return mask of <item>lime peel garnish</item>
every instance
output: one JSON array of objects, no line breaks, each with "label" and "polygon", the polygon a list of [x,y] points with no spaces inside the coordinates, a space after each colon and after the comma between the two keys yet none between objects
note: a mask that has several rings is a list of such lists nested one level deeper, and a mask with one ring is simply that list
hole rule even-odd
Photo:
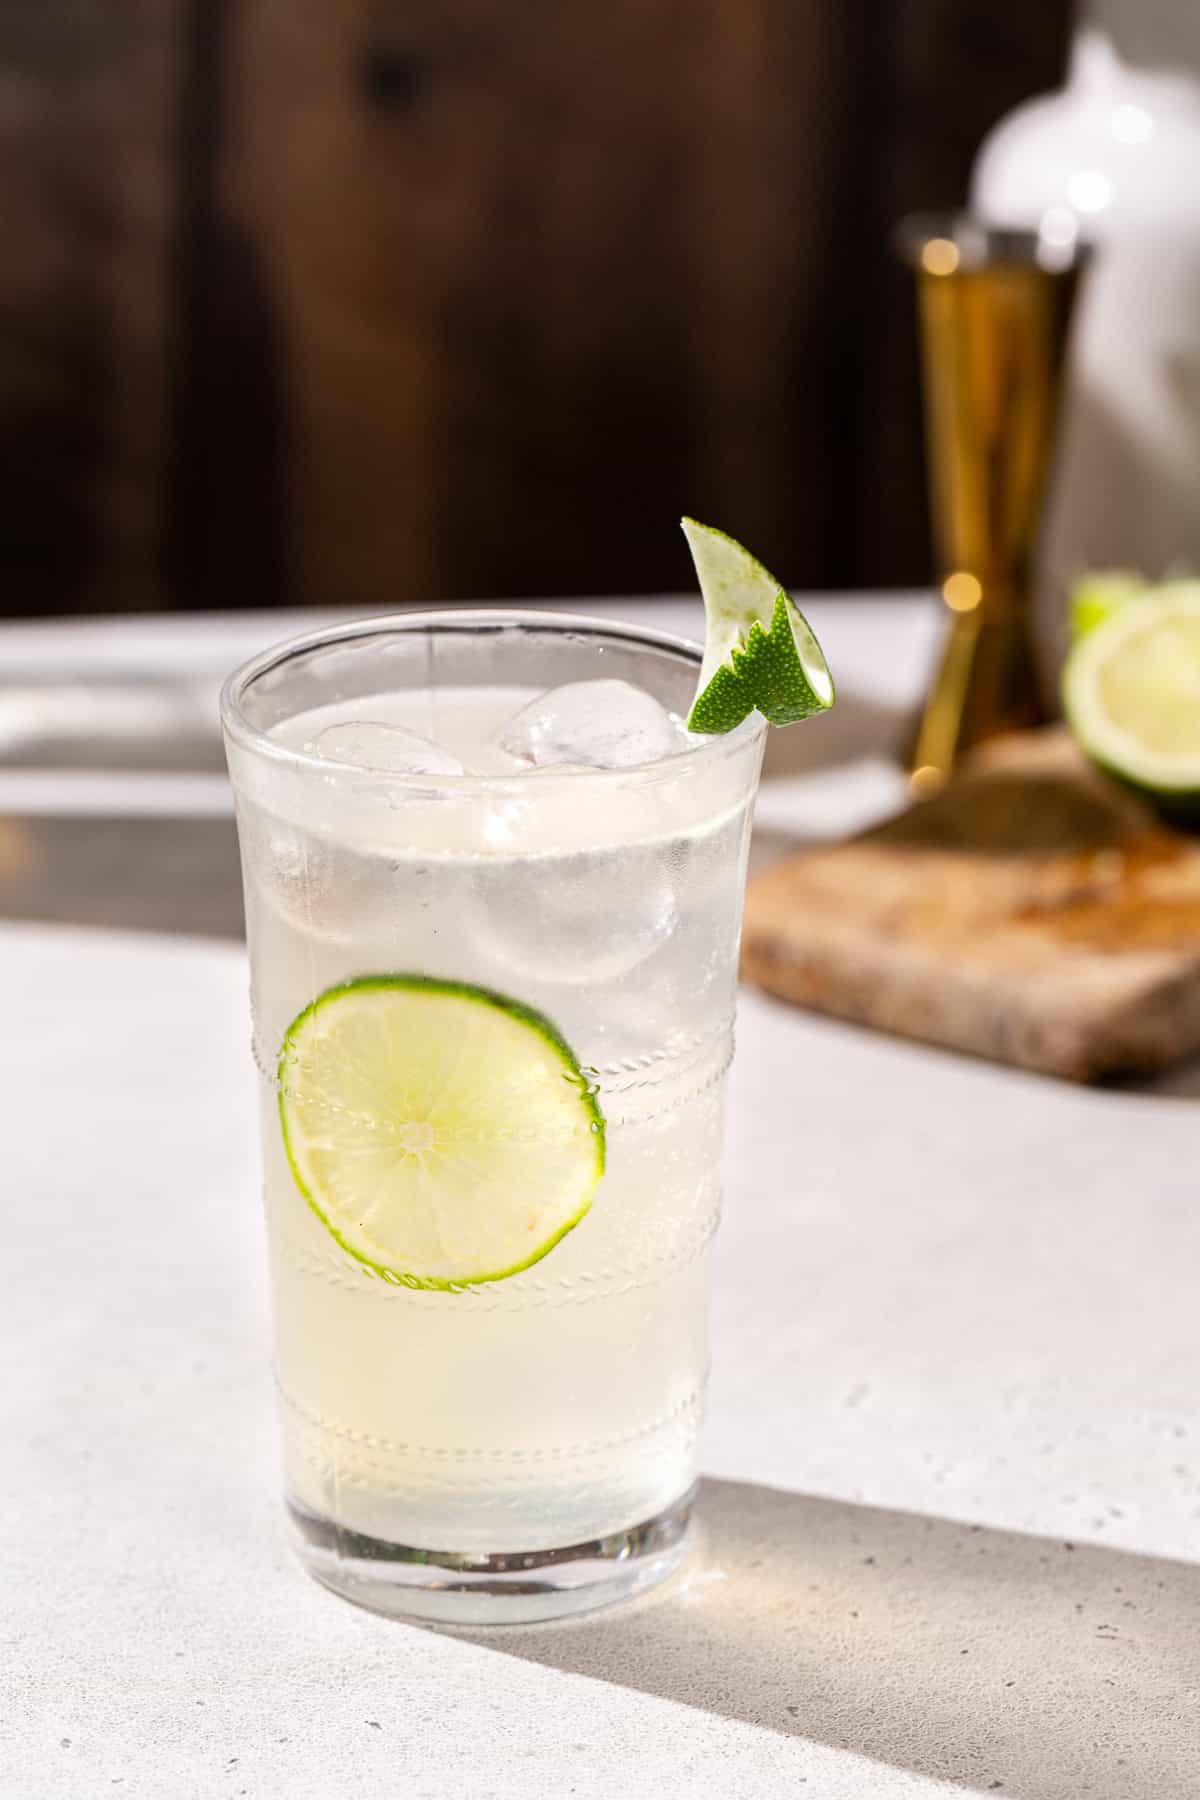
[{"label": "lime peel garnish", "polygon": [[835,702],[834,682],[814,633],[785,589],[740,543],[722,532],[686,517],[682,520],[706,608],[706,644],[697,690],[687,721],[688,729],[705,735],[729,732],[756,708],[773,726],[790,725],[829,709]]}]

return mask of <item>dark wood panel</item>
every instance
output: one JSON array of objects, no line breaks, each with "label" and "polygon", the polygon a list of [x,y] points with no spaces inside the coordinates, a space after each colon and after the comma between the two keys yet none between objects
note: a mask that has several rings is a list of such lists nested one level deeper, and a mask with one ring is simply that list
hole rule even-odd
[{"label": "dark wood panel", "polygon": [[1068,0],[994,0],[963,10],[948,0],[612,0],[603,8],[508,0],[48,0],[0,16],[0,144],[11,255],[0,275],[0,608],[262,604],[284,599],[364,605],[411,599],[679,587],[689,576],[673,520],[684,509],[728,523],[798,586],[917,579],[927,559],[909,298],[887,243],[892,220],[906,207],[960,197],[978,136],[1014,100],[1058,78]]},{"label": "dark wood panel", "polygon": [[226,165],[237,222],[258,250],[286,358],[299,598],[379,600],[445,593],[580,591],[675,585],[685,572],[672,521],[686,507],[727,517],[779,558],[831,529],[827,486],[796,481],[795,466],[824,458],[831,404],[825,354],[840,278],[824,254],[833,223],[839,110],[825,96],[847,88],[844,39],[820,0],[755,0],[753,6],[656,0],[601,9],[482,7],[463,0],[403,15],[354,0],[313,13],[276,0],[245,7],[236,56],[239,120]]},{"label": "dark wood panel", "polygon": [[158,552],[162,521],[162,398],[169,311],[166,259],[173,208],[177,0],[29,0],[0,9],[0,197],[5,229],[5,255],[0,264],[0,610],[145,607],[160,603]]}]

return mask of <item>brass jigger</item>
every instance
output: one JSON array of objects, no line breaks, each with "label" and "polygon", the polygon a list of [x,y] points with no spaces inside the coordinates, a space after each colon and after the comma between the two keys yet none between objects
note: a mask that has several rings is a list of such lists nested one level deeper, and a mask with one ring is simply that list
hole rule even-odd
[{"label": "brass jigger", "polygon": [[904,220],[896,233],[899,250],[917,274],[927,445],[935,542],[950,626],[939,669],[923,711],[912,761],[912,785],[917,792],[933,791],[948,777],[961,753],[987,737],[1044,722],[1033,656],[1030,585],[1032,556],[1050,460],[1069,323],[1086,248],[1077,241],[1071,214],[1048,213],[1040,234],[990,230],[966,217],[927,215]]}]

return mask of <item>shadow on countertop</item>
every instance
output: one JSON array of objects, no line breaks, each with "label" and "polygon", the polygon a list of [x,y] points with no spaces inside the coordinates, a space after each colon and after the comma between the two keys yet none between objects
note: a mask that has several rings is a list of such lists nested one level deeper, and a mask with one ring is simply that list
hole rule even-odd
[{"label": "shadow on countertop", "polygon": [[1174,1561],[710,1479],[701,1487],[700,1540],[686,1568],[659,1590],[629,1604],[576,1621],[466,1634],[490,1649],[848,1751],[922,1775],[1024,1800],[1184,1800],[1200,1778],[1200,1568]]},{"label": "shadow on countertop", "polygon": [[242,893],[233,813],[226,817],[177,817],[166,815],[0,815],[0,922],[7,919],[146,932],[158,935],[187,935],[239,940],[244,935]]}]

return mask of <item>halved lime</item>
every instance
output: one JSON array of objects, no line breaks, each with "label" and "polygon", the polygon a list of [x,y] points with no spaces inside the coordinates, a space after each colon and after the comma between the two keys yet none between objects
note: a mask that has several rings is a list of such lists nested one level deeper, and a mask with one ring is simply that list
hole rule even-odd
[{"label": "halved lime", "polygon": [[542,1259],[586,1214],[605,1165],[604,1118],[572,1050],[549,1020],[515,1000],[471,985],[407,973],[354,979],[320,994],[288,1027],[278,1061],[278,1099],[284,1143],[296,1186],[344,1250],[389,1281],[412,1287],[446,1289],[503,1279]]},{"label": "halved lime", "polygon": [[1080,744],[1095,761],[1168,806],[1189,810],[1200,801],[1200,584],[1183,582],[1163,586],[1116,610],[1073,646],[1063,673],[1063,702],[1067,718]]},{"label": "halved lime", "polygon": [[818,642],[803,616],[781,585],[741,544],[720,531],[685,517],[681,523],[689,544],[705,604],[706,620],[705,652],[695,698],[687,722],[689,730],[707,734],[727,733],[755,708],[774,726],[795,723],[834,705],[834,684]]}]

